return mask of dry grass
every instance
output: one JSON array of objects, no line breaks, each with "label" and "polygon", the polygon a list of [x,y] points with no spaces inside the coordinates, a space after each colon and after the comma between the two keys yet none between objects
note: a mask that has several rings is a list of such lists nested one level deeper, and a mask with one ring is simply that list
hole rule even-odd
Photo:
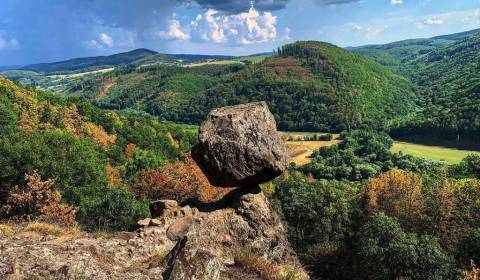
[{"label": "dry grass", "polygon": [[322,147],[331,146],[339,143],[339,134],[332,134],[333,137],[331,141],[303,141],[303,139],[311,137],[315,135],[320,136],[328,133],[301,132],[280,132],[281,136],[286,142],[289,152],[290,162],[294,162],[298,166],[304,165],[310,163],[311,161],[310,157],[314,151]]},{"label": "dry grass", "polygon": [[1,232],[6,236],[11,237],[15,234],[14,233],[12,226],[7,224],[0,224],[0,232]]},{"label": "dry grass", "polygon": [[28,224],[25,230],[31,232],[38,233],[45,236],[50,235],[59,236],[63,234],[67,234],[65,229],[55,225],[39,222],[35,222],[33,223]]},{"label": "dry grass", "polygon": [[135,262],[131,265],[125,269],[125,272],[136,272],[144,270],[162,266],[165,259],[169,252],[170,251],[165,248],[161,248],[163,249],[160,249],[152,255],[140,260]]},{"label": "dry grass", "polygon": [[304,280],[309,279],[307,275],[301,270],[297,267],[293,265],[285,264],[281,265],[277,265],[270,262],[263,257],[251,252],[250,250],[241,250],[234,258],[236,264],[240,266],[247,271],[256,274],[264,279],[269,280]]},{"label": "dry grass", "polygon": [[292,141],[286,142],[287,146],[289,150],[290,162],[294,162],[298,166],[304,165],[310,163],[311,161],[310,157],[314,151],[320,149],[318,148],[324,147],[331,146],[339,143],[339,140],[333,140],[331,141]]}]

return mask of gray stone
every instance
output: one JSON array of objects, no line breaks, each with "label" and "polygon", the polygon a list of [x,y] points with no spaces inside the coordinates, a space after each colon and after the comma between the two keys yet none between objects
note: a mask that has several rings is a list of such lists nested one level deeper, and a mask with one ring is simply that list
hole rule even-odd
[{"label": "gray stone", "polygon": [[288,153],[284,142],[276,130],[276,123],[274,118],[265,102],[255,102],[241,105],[220,108],[212,110],[200,127],[199,134],[199,143],[192,151],[192,155],[209,179],[212,184],[219,187],[234,186],[243,186],[263,183],[271,180],[285,171],[288,165]]}]

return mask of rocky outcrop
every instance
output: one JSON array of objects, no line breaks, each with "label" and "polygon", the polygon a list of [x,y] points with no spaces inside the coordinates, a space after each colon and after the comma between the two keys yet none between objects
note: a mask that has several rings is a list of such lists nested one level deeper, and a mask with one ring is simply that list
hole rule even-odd
[{"label": "rocky outcrop", "polygon": [[199,136],[199,144],[192,150],[192,154],[209,178],[213,185],[220,186],[246,186],[263,183],[271,180],[281,174],[287,168],[288,158],[286,146],[276,130],[276,122],[264,101],[221,108],[212,110],[200,127]]},{"label": "rocky outcrop", "polygon": [[[213,110],[200,129],[200,143],[194,152],[198,164],[210,181],[221,186],[236,186],[236,188],[221,188],[221,199],[189,199],[180,201],[170,200],[155,200],[150,204],[151,217],[138,221],[139,229],[133,233],[121,233],[107,239],[96,238],[86,235],[72,237],[68,239],[24,244],[18,237],[0,238],[0,269],[7,266],[26,279],[45,278],[75,279],[79,277],[89,279],[169,279],[173,280],[274,279],[309,279],[288,242],[286,233],[278,216],[257,184],[273,179],[287,167],[286,149],[275,128],[275,122],[265,103],[253,103]],[[217,193],[215,186],[209,185],[203,190],[196,189],[188,194],[202,194],[209,198],[211,193]]]}]

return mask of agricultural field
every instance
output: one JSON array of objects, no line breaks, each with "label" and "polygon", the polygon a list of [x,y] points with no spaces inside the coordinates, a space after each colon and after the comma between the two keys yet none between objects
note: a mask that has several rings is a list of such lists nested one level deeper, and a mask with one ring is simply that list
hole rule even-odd
[{"label": "agricultural field", "polygon": [[326,135],[326,133],[320,133],[298,132],[281,132],[282,137],[286,142],[287,147],[289,151],[290,161],[295,163],[298,166],[304,165],[310,162],[310,157],[314,151],[320,148],[325,146],[329,146],[337,144],[341,140],[338,140],[339,134],[332,134],[332,139],[328,141],[323,141],[319,140],[313,141],[305,140],[303,139],[311,138],[315,135],[319,136],[322,135]]},{"label": "agricultural field", "polygon": [[475,151],[460,150],[452,148],[448,148],[436,146],[430,146],[418,144],[409,143],[405,142],[395,142],[390,150],[395,153],[400,152],[418,157],[425,158],[437,161],[444,161],[453,164],[459,163],[463,158],[472,153],[479,153]]}]

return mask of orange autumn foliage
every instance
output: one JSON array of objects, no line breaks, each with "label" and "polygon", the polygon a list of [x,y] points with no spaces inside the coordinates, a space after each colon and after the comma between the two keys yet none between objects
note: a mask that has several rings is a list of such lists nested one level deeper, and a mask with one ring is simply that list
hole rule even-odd
[{"label": "orange autumn foliage", "polygon": [[120,185],[122,182],[120,171],[116,168],[112,166],[109,164],[107,164],[106,169],[106,173],[108,181],[108,186],[113,187]]},{"label": "orange autumn foliage", "polygon": [[83,128],[83,132],[86,136],[90,138],[97,144],[103,147],[104,148],[108,148],[110,145],[115,143],[116,139],[116,135],[114,134],[109,134],[100,126],[96,125],[92,123],[84,123],[82,127]]},{"label": "orange autumn foliage", "polygon": [[383,212],[389,216],[398,218],[402,225],[408,228],[411,228],[419,224],[425,216],[424,209],[424,203],[421,191],[422,185],[422,181],[420,177],[414,173],[397,169],[393,169],[376,178],[369,180],[366,185],[366,208],[369,213],[379,212]]},{"label": "orange autumn foliage", "polygon": [[61,203],[62,196],[59,192],[53,189],[54,181],[50,180],[42,181],[41,177],[35,170],[32,175],[26,175],[25,178],[27,185],[21,188],[17,186],[7,200],[6,205],[1,208],[1,212],[2,212],[9,216],[29,218],[33,217],[38,218],[44,221],[55,223],[60,223],[68,226],[75,227],[77,226],[75,219],[76,212],[74,208]]},{"label": "orange autumn foliage", "polygon": [[132,187],[139,197],[145,199],[172,199],[180,202],[191,201],[203,203],[215,202],[220,200],[235,188],[221,188],[211,185],[207,178],[199,167],[189,154],[184,160],[171,163],[166,163],[161,170],[147,170],[141,171],[139,176],[140,182]]},{"label": "orange autumn foliage", "polygon": [[127,159],[132,158],[133,155],[137,147],[137,145],[132,143],[129,143],[126,147],[124,151],[124,154]]}]

